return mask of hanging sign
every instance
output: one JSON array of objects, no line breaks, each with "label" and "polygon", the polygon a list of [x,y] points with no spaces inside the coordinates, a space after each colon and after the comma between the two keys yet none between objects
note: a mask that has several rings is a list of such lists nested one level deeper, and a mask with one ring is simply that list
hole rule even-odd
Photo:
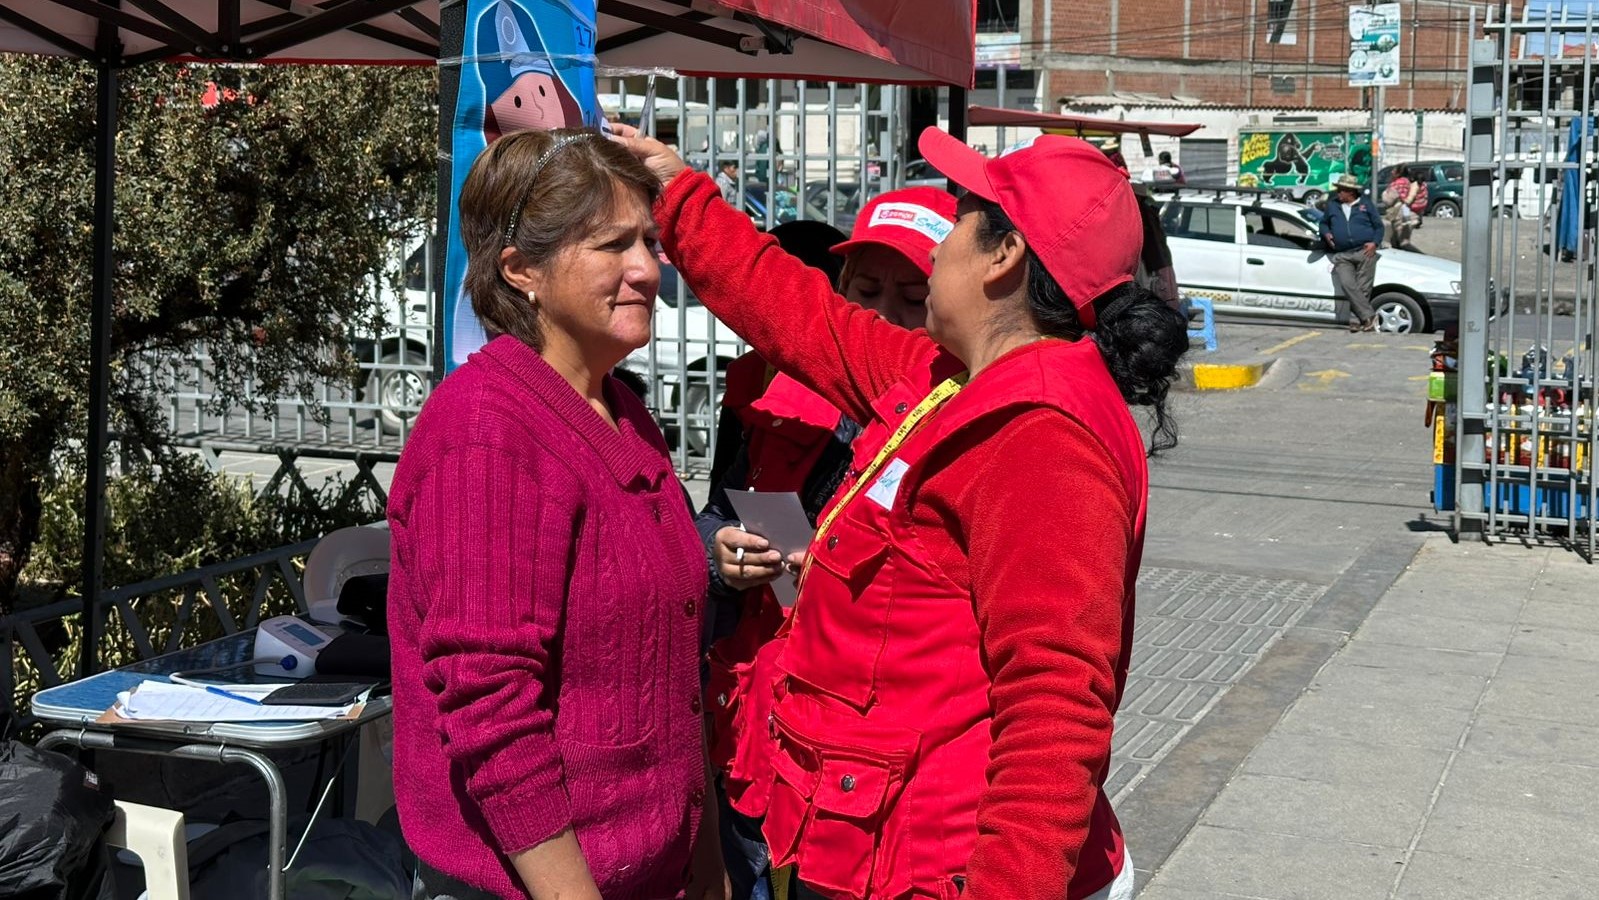
[{"label": "hanging sign", "polygon": [[1348,78],[1350,87],[1393,86],[1399,84],[1400,20],[1401,3],[1392,2],[1349,8],[1350,48],[1348,62]]},{"label": "hanging sign", "polygon": [[467,258],[459,231],[457,203],[470,166],[490,142],[511,131],[599,125],[601,119],[594,80],[596,0],[466,0],[463,14],[441,15],[441,51],[459,50],[458,56],[440,59],[442,121],[451,123],[447,152],[441,162],[440,181],[449,186],[446,232],[446,249],[439,329],[446,372],[462,364],[486,339],[463,286]]}]

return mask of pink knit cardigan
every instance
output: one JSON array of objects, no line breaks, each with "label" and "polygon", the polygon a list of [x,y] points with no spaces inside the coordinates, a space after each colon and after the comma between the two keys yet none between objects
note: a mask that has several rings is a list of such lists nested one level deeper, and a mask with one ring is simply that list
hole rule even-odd
[{"label": "pink knit cardigan", "polygon": [[395,472],[387,511],[393,534],[389,603],[395,708],[395,789],[405,837],[424,862],[467,883],[509,898],[525,895],[507,858],[572,827],[605,898],[660,900],[681,893],[705,795],[697,655],[707,568],[682,489],[674,476],[660,432],[641,403],[614,378],[605,387],[619,426],[613,430],[534,350],[502,335],[449,376],[429,398]]}]

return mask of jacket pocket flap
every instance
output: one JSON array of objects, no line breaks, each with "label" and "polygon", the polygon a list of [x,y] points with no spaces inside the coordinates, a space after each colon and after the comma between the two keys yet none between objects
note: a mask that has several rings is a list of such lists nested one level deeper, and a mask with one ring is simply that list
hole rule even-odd
[{"label": "jacket pocket flap", "polygon": [[842,579],[850,580],[870,564],[883,558],[888,553],[889,545],[885,536],[870,527],[852,520],[845,513],[836,520],[825,538],[813,546],[815,562]]},{"label": "jacket pocket flap", "polygon": [[892,774],[891,768],[886,762],[868,761],[860,758],[824,757],[813,801],[818,808],[837,815],[859,819],[869,818],[880,812]]}]

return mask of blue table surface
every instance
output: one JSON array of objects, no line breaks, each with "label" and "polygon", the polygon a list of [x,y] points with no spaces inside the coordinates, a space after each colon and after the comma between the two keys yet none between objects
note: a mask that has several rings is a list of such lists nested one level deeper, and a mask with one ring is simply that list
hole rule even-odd
[{"label": "blue table surface", "polygon": [[[80,722],[97,718],[114,704],[119,693],[131,690],[145,680],[164,680],[173,673],[196,671],[248,660],[253,657],[255,629],[249,629],[191,648],[184,649],[37,692],[33,701],[34,713],[47,720]],[[291,683],[283,679],[255,677],[253,667],[245,666],[236,670],[203,676],[206,681],[248,683]],[[301,729],[306,723],[293,721],[226,723],[232,727],[245,728],[265,734],[288,729]]]}]

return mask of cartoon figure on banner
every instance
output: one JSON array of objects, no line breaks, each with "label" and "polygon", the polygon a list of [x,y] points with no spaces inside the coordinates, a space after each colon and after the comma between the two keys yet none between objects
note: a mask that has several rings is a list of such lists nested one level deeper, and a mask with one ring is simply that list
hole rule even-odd
[{"label": "cartoon figure on banner", "polygon": [[[504,134],[523,129],[550,129],[582,126],[582,111],[576,99],[557,73],[541,41],[537,49],[530,48],[515,14],[521,10],[501,0],[490,15],[486,15],[479,21],[478,42],[480,52],[489,47],[497,47],[503,63],[479,63],[478,72],[484,83],[484,96],[495,98],[485,105],[483,127],[485,144],[492,143]],[[527,25],[537,40],[537,29],[530,20]]]},{"label": "cartoon figure on banner", "polygon": [[1320,150],[1320,143],[1312,143],[1309,148],[1302,148],[1297,135],[1285,133],[1278,142],[1275,155],[1262,165],[1262,172],[1269,176],[1281,175],[1293,173],[1304,176],[1309,174],[1308,159]]},{"label": "cartoon figure on banner", "polygon": [[[505,134],[524,129],[547,130],[589,124],[581,103],[563,77],[562,68],[553,60],[537,24],[521,6],[508,0],[498,0],[478,18],[476,28],[468,31],[474,36],[473,63],[463,70],[463,80],[474,72],[482,87],[481,128],[484,148]],[[449,363],[453,368],[488,339],[472,308],[470,296],[461,288],[456,298],[451,319]],[[577,22],[580,45],[586,32],[592,41],[591,29]],[[591,73],[591,69],[580,69],[572,74],[580,76]],[[457,116],[474,114],[462,108]]]}]

